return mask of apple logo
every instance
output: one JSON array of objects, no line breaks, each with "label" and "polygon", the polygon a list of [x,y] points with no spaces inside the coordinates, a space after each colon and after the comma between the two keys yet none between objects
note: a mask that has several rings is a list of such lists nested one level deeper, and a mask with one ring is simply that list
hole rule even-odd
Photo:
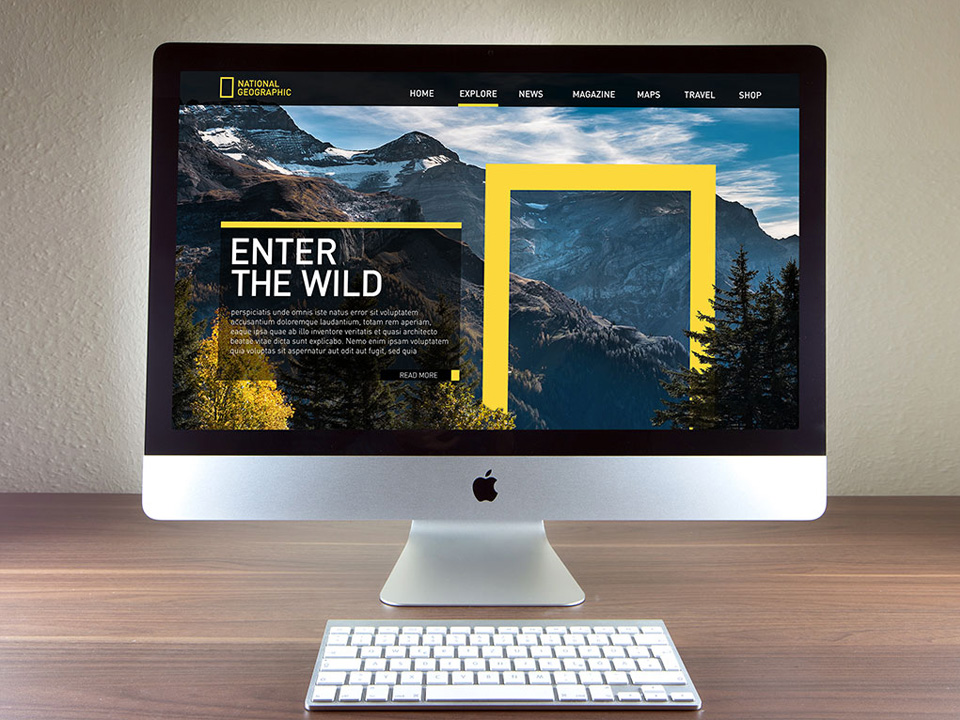
[{"label": "apple logo", "polygon": [[496,476],[491,478],[492,468],[486,472],[484,476],[478,477],[473,481],[473,493],[478,501],[492,501],[496,498],[498,494],[494,486],[497,480]]}]

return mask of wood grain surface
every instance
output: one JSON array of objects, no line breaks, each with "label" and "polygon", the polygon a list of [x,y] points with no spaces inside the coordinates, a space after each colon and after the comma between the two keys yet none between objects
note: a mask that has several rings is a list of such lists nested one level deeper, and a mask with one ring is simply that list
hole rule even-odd
[{"label": "wood grain surface", "polygon": [[[108,720],[225,718],[279,720],[309,716],[301,707],[324,626],[328,618],[412,619],[417,618],[659,618],[664,619],[705,702],[702,712],[642,712],[645,718],[892,720],[960,717],[960,498],[834,498],[823,518],[812,523],[549,523],[550,540],[586,591],[587,601],[575,609],[470,609],[390,608],[378,602],[378,592],[403,544],[408,525],[396,522],[262,523],[245,522],[158,523],[143,516],[137,495],[0,495],[0,717],[4,719]],[[441,717],[441,712],[383,711],[368,714],[380,718]],[[489,719],[544,712],[459,712],[456,717]],[[562,717],[611,717],[611,712],[573,712]]]}]

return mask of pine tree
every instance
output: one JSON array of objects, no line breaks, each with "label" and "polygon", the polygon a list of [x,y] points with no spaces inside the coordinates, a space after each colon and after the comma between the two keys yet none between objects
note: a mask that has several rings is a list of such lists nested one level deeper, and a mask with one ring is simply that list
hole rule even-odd
[{"label": "pine tree", "polygon": [[798,420],[798,353],[799,331],[799,275],[796,263],[791,261],[782,269],[778,279],[770,273],[759,288],[757,295],[757,315],[761,340],[760,351],[760,370],[758,383],[761,390],[760,411],[762,428],[785,428],[796,427]]},{"label": "pine tree", "polygon": [[[396,358],[392,355],[362,352],[358,354],[307,354],[291,358],[289,370],[281,374],[282,382],[296,410],[292,422],[294,429],[391,429],[398,426],[400,411],[397,398],[399,383],[380,380],[381,372],[389,368]],[[375,298],[350,298],[341,305],[342,310],[355,310],[362,314],[376,307]],[[371,343],[344,346],[366,350],[379,347]],[[371,330],[366,336],[368,340],[373,338]]]},{"label": "pine tree", "polygon": [[404,392],[407,408],[404,426],[416,429],[514,429],[515,415],[504,410],[487,407],[477,395],[479,376],[473,364],[464,359],[466,349],[460,336],[459,318],[445,296],[439,295],[432,324],[438,338],[448,338],[450,342],[422,347],[417,356],[418,363],[424,370],[449,370],[459,367],[460,377],[459,381],[418,382],[408,385]]},{"label": "pine tree", "polygon": [[193,296],[193,278],[189,275],[185,275],[175,281],[174,294],[173,380],[173,405],[172,412],[174,428],[186,429],[194,426],[192,408],[197,392],[196,358],[200,345],[203,329],[203,322],[194,322],[194,309],[191,303]]},{"label": "pine tree", "polygon": [[667,381],[661,383],[671,399],[663,401],[665,407],[655,413],[652,424],[694,429],[749,429],[795,427],[797,423],[797,360],[799,309],[799,276],[796,263],[791,261],[781,271],[779,281],[769,275],[754,291],[752,284],[757,272],[749,269],[747,252],[742,247],[731,267],[728,290],[716,286],[712,303],[713,315],[697,314],[708,325],[702,332],[686,331],[687,337],[700,343],[701,351],[694,352],[702,364],[702,369],[685,368],[669,372]]}]

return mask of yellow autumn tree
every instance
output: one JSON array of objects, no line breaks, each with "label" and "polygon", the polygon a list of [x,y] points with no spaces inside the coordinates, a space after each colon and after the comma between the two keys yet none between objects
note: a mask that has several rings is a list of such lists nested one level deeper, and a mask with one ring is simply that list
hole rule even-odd
[{"label": "yellow autumn tree", "polygon": [[252,338],[247,328],[230,321],[226,313],[218,311],[212,326],[211,336],[201,342],[196,362],[197,390],[192,409],[198,427],[205,429],[254,430],[286,429],[294,411],[277,385],[275,371],[260,345]]}]

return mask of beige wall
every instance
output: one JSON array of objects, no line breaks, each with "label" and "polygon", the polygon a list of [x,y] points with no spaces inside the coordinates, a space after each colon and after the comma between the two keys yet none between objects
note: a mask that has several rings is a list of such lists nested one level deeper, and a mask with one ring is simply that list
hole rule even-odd
[{"label": "beige wall", "polygon": [[960,4],[954,0],[711,0],[504,0],[452,2],[433,0],[136,1],[6,0],[0,7],[0,373],[0,490],[138,491],[142,441],[147,259],[150,65],[153,48],[163,41],[613,43],[812,43],[824,48],[829,62],[828,253],[828,445],[832,494],[957,494],[960,386],[951,370],[960,348],[953,312],[960,296],[955,280],[960,262],[960,52]]}]

